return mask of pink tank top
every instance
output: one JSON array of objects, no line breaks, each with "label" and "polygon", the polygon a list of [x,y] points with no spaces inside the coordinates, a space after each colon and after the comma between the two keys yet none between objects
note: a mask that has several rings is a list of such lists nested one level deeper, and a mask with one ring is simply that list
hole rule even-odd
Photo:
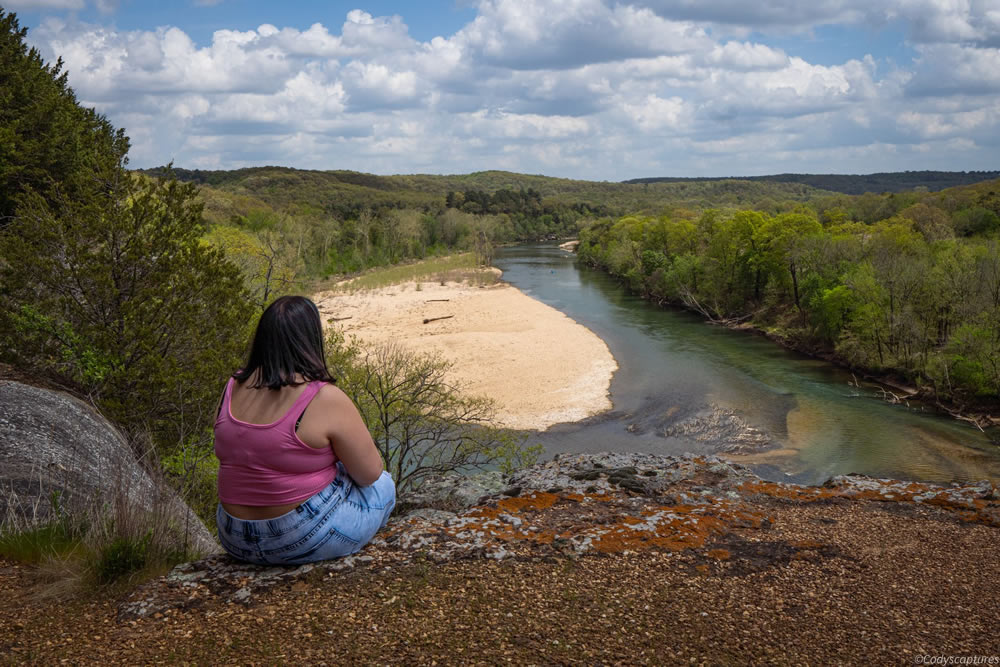
[{"label": "pink tank top", "polygon": [[220,463],[218,478],[218,493],[221,502],[251,506],[274,506],[292,503],[307,499],[331,483],[337,475],[336,457],[331,447],[320,449],[309,446],[300,439],[295,430],[296,421],[325,383],[321,381],[311,382],[281,419],[265,426],[236,420],[231,414],[231,397],[234,379],[230,378],[226,387],[220,412],[215,424],[215,453]]}]

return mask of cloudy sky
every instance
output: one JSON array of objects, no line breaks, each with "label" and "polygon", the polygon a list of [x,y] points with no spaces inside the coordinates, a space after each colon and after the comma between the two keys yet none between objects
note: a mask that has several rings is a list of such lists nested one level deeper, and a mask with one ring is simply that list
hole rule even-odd
[{"label": "cloudy sky", "polygon": [[602,181],[661,175],[692,176],[756,175],[786,172],[863,173],[912,169],[983,170],[1000,168],[1000,0],[385,0],[319,1],[285,0],[0,0],[29,30],[29,39],[49,60],[61,55],[79,99],[104,113],[132,137],[131,166],[150,167],[172,161],[178,166],[207,169],[265,165],[391,173],[464,173],[492,168]]}]

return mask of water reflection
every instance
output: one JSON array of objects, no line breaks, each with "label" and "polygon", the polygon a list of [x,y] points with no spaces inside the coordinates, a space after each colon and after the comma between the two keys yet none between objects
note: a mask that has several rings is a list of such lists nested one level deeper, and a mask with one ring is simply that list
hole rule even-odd
[{"label": "water reflection", "polygon": [[1000,447],[991,444],[981,432],[961,422],[883,402],[874,389],[850,387],[851,375],[826,363],[791,353],[764,338],[709,325],[688,313],[659,308],[627,292],[605,273],[578,266],[574,256],[549,243],[500,249],[494,263],[504,271],[504,279],[530,295],[562,311],[603,338],[620,365],[611,385],[613,412],[587,422],[557,425],[538,437],[549,453],[611,450],[668,453],[712,451],[716,445],[690,438],[661,436],[665,425],[716,405],[735,412],[750,425],[768,434],[779,447],[766,453],[732,457],[812,483],[850,472],[931,481],[1000,480]]}]

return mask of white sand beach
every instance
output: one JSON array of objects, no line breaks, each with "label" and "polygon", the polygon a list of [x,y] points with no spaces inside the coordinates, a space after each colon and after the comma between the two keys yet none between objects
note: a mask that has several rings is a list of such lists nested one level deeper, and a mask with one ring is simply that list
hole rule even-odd
[{"label": "white sand beach", "polygon": [[[484,288],[462,283],[421,282],[419,291],[415,282],[353,293],[322,292],[314,296],[325,322],[337,318],[326,326],[338,326],[364,344],[393,341],[413,351],[436,353],[453,363],[449,378],[467,393],[492,397],[496,402],[499,421],[507,427],[542,430],[556,423],[579,420],[611,408],[608,389],[617,364],[603,340],[567,316],[502,282]],[[425,319],[446,318],[426,323]]]}]

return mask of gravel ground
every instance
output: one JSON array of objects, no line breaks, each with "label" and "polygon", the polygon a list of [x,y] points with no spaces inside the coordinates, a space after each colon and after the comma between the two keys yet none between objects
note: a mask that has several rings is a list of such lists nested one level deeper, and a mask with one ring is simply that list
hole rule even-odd
[{"label": "gravel ground", "polygon": [[323,571],[256,596],[251,607],[212,598],[195,607],[130,621],[118,621],[118,599],[102,598],[60,603],[40,598],[31,567],[0,562],[0,664],[182,663],[211,664],[481,663],[696,664],[796,663],[819,664],[914,664],[929,656],[993,656],[1000,665],[1000,532],[994,526],[965,522],[953,513],[914,504],[835,499],[809,503],[765,497],[760,506],[772,519],[767,530],[737,528],[698,548],[679,551],[658,549],[567,557],[548,555],[495,561],[479,558],[437,564],[423,560],[384,570]]}]

